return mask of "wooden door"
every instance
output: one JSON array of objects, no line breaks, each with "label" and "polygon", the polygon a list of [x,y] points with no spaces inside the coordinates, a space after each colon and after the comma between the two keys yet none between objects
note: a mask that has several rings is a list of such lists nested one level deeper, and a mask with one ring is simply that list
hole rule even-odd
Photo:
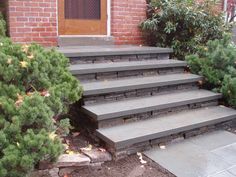
[{"label": "wooden door", "polygon": [[59,13],[59,35],[106,35],[107,33],[107,0],[58,0],[59,10],[58,15]]}]

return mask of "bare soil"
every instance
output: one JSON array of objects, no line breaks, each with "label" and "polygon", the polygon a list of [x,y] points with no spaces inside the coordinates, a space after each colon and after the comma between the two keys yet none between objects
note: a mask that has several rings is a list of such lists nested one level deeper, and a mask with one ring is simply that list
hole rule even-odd
[{"label": "bare soil", "polygon": [[133,155],[115,162],[109,162],[105,163],[99,168],[87,168],[81,169],[77,171],[74,171],[71,176],[74,177],[174,177],[174,175],[173,175],[155,163],[144,157],[144,161],[145,160],[149,162],[146,164],[141,164],[141,163],[137,155]]}]

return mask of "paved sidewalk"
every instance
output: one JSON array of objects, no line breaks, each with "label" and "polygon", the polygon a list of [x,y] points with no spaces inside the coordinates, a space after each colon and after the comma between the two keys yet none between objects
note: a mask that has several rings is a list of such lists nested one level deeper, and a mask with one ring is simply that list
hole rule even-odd
[{"label": "paved sidewalk", "polygon": [[211,133],[192,138],[179,143],[167,145],[165,149],[155,148],[149,151],[144,152],[145,155],[160,165],[165,168],[178,177],[236,177],[236,135],[226,131],[216,131]]}]

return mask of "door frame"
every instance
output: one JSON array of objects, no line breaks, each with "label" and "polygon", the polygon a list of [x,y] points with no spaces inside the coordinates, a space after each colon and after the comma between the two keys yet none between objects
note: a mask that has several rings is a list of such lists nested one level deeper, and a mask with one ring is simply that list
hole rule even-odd
[{"label": "door frame", "polygon": [[57,19],[57,36],[62,37],[70,36],[79,37],[94,37],[99,36],[97,37],[107,36],[111,36],[111,1],[113,0],[107,0],[107,34],[105,35],[59,35],[59,14],[58,10],[59,12],[58,4],[59,6],[58,1],[61,1],[59,0],[56,1],[57,11],[57,15],[56,13]]}]

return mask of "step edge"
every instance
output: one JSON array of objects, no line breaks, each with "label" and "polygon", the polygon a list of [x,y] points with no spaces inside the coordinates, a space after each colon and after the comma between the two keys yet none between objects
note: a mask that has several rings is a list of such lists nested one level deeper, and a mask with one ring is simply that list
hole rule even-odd
[{"label": "step edge", "polygon": [[[116,142],[113,141],[109,138],[104,135],[100,132],[99,131],[99,129],[95,131],[98,132],[99,132],[98,136],[103,140],[109,140],[109,144],[115,148],[116,150],[119,149],[123,148],[125,146],[129,146],[133,144],[140,143],[145,141],[152,140],[160,138],[174,134],[186,131],[191,130],[198,128],[216,124],[219,123],[228,121],[236,118],[236,113],[234,114],[233,114],[221,117],[211,120],[193,124],[180,127],[173,129],[167,130],[165,131],[152,134],[138,137],[137,139],[136,137],[134,142],[134,138],[125,140],[124,141]],[[101,138],[104,137],[105,139]],[[100,135],[102,136],[99,136]],[[133,143],[130,143],[131,142]]]},{"label": "step edge", "polygon": [[117,92],[132,90],[149,88],[165,86],[169,85],[173,85],[182,84],[198,82],[198,81],[203,80],[203,77],[201,76],[188,78],[176,80],[170,80],[158,82],[153,82],[142,84],[138,84],[126,86],[112,87],[108,88],[94,89],[88,90],[84,89],[83,96],[90,96],[94,95],[110,93]]},{"label": "step edge", "polygon": [[69,69],[73,76],[74,75],[87,74],[100,73],[111,72],[128,71],[138,70],[151,69],[171,68],[176,67],[186,67],[187,65],[187,63],[183,62],[177,62],[179,63],[175,63],[157,64],[147,64],[135,66],[126,66],[108,67],[99,68],[79,69],[75,69],[73,70],[69,68]]},{"label": "step edge", "polygon": [[138,51],[136,50],[132,50],[132,49],[128,51],[96,51],[86,52],[88,51],[82,52],[68,52],[58,51],[60,52],[65,55],[65,56],[70,58],[75,57],[80,57],[95,56],[93,57],[100,56],[106,56],[123,55],[134,55],[151,54],[168,54],[173,53],[173,49],[169,48],[155,48],[157,49],[143,50],[142,49]]},{"label": "step edge", "polygon": [[92,116],[90,117],[96,120],[94,121],[100,121],[104,120],[113,119],[124,116],[128,115],[137,114],[154,110],[158,110],[165,109],[173,107],[182,106],[187,104],[191,104],[196,103],[208,101],[217,100],[221,98],[222,98],[222,94],[216,93],[214,95],[210,96],[202,97],[200,98],[190,99],[178,102],[174,102],[165,104],[158,105],[142,108],[138,108],[136,109],[123,111],[121,112],[98,115],[88,110],[82,106],[82,111],[90,116]]}]

